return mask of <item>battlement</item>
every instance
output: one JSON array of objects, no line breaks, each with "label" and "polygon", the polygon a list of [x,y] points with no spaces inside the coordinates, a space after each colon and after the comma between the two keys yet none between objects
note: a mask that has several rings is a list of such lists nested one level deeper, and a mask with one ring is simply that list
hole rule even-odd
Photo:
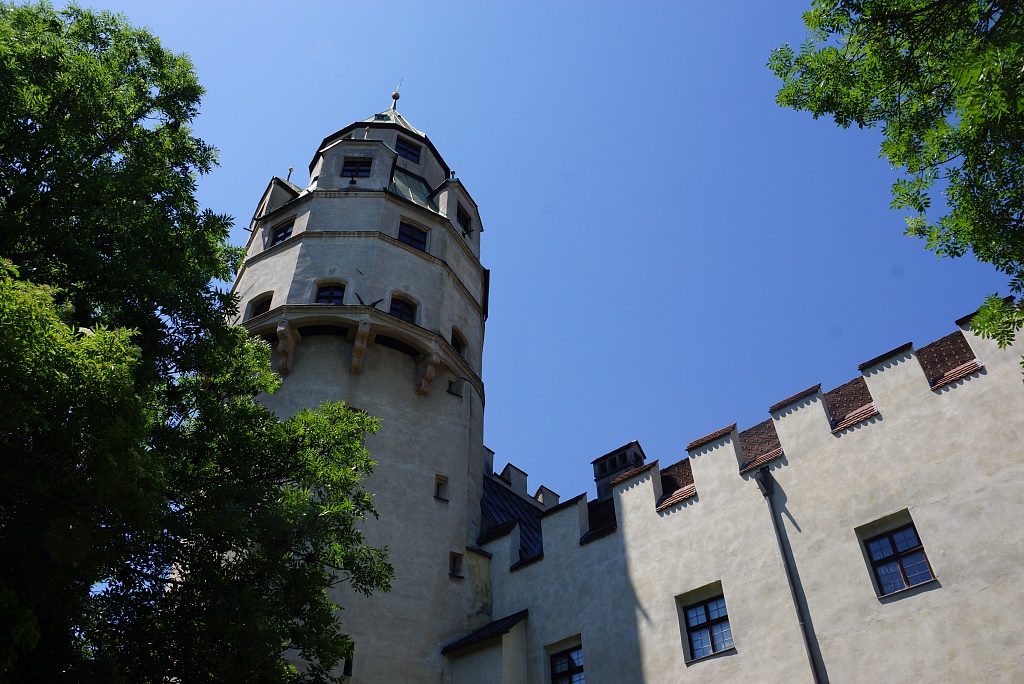
[{"label": "battlement", "polygon": [[[1020,390],[1019,353],[972,334],[969,317],[963,318],[954,332],[919,348],[907,343],[858,365],[860,375],[825,392],[819,384],[796,393],[768,407],[769,419],[742,429],[735,423],[692,440],[686,446],[687,457],[662,468],[657,460],[648,463],[639,444],[634,441],[593,461],[599,496],[590,501],[585,493],[544,509],[539,516],[503,519],[501,529],[486,530],[478,543],[495,545],[518,530],[508,552],[508,571],[517,573],[562,559],[568,568],[588,563],[575,550],[618,535],[630,540],[659,538],[659,525],[688,525],[683,509],[706,507],[734,516],[740,499],[759,501],[760,493],[750,484],[751,474],[766,467],[775,472],[795,465],[826,486],[850,475],[856,483],[856,471],[876,460],[905,453],[907,438],[924,443],[944,433],[966,439],[976,427],[974,414],[990,412],[984,405],[999,402],[999,395]],[[499,477],[526,498],[525,475],[519,485],[515,466],[508,465]],[[538,545],[528,549],[521,539],[535,539]],[[606,544],[622,548],[621,539]]]}]

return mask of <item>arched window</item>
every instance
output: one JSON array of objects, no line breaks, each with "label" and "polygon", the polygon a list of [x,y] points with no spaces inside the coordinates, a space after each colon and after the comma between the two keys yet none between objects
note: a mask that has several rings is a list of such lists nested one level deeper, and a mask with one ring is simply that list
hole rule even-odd
[{"label": "arched window", "polygon": [[344,292],[344,286],[340,284],[330,284],[319,287],[317,291],[316,303],[321,304],[339,305],[343,304]]},{"label": "arched window", "polygon": [[393,296],[390,305],[389,314],[401,320],[411,323],[415,322],[416,305],[413,303],[398,296]]},{"label": "arched window", "polygon": [[256,317],[266,313],[270,310],[272,301],[272,293],[253,300],[249,305],[249,314],[247,319]]}]

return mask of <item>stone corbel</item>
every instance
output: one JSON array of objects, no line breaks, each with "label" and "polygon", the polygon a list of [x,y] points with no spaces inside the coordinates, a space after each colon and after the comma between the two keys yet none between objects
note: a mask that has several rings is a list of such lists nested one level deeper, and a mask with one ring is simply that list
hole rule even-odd
[{"label": "stone corbel", "polygon": [[440,362],[440,355],[436,349],[427,356],[421,364],[419,376],[419,383],[416,392],[419,395],[424,396],[429,393],[430,385],[436,374],[437,367]]},{"label": "stone corbel", "polygon": [[361,321],[358,326],[352,352],[352,358],[349,370],[351,374],[360,374],[362,369],[363,361],[369,336],[371,325],[369,321]]},{"label": "stone corbel", "polygon": [[283,376],[289,374],[293,367],[295,351],[298,343],[301,337],[297,330],[293,329],[287,319],[282,319],[278,324],[276,331],[278,340],[278,345],[277,350],[279,358],[277,366],[279,374]]}]

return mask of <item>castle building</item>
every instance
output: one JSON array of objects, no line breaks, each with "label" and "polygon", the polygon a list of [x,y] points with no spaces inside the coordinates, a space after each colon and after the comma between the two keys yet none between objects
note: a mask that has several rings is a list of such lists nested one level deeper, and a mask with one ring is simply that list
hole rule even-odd
[{"label": "castle building", "polygon": [[1017,682],[1024,676],[1024,651],[1020,644],[1024,598],[1024,400],[1019,347],[1004,349],[971,333],[970,316],[956,322],[948,336],[919,348],[909,344],[861,364],[857,377],[834,389],[810,388],[770,406],[767,420],[755,426],[729,425],[690,442],[685,457],[670,465],[648,460],[638,442],[625,445],[592,462],[598,497],[563,500],[544,486],[530,494],[526,474],[511,464],[495,474],[492,453],[482,445],[484,396],[481,365],[489,276],[479,259],[483,227],[476,203],[428,138],[393,108],[325,137],[311,162],[308,188],[272,178],[253,217],[246,259],[235,284],[243,326],[273,343],[273,365],[284,378],[281,391],[262,400],[281,416],[336,399],[380,417],[383,429],[367,443],[378,465],[368,484],[380,517],[363,526],[367,543],[388,547],[395,574],[392,592],[363,597],[339,588],[343,628],[356,641],[355,657],[342,668],[348,682],[435,682],[461,684],[688,682],[845,682],[895,680]]}]

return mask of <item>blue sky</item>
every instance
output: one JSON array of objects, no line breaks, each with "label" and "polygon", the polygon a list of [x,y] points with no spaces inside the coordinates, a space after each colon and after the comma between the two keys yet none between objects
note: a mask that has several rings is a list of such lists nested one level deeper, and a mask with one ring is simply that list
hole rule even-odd
[{"label": "blue sky", "polygon": [[91,4],[120,12],[159,35],[168,49],[189,54],[207,91],[195,131],[220,150],[220,167],[198,184],[202,204],[236,217],[235,242],[244,243],[246,225],[269,178],[295,168],[292,180],[305,185],[309,161],[324,136],[390,106],[390,93],[401,78],[400,112],[431,139],[477,200],[484,225],[481,260],[493,273],[484,367],[487,396],[485,434],[499,470],[509,460],[529,473],[531,490],[544,483],[565,498],[593,488],[590,460],[634,439],[663,466],[684,457],[687,442],[736,421],[742,430],[767,418],[768,405],[818,382],[827,390],[858,376],[857,364],[911,340],[919,347],[955,330],[953,320],[974,310],[988,292],[1006,292],[1004,277],[968,259],[940,260],[905,235],[902,214],[888,209],[894,171],[878,157],[878,132],[837,129],[833,123],[779,108],[773,101],[777,83],[765,65],[772,47],[805,39],[800,16],[810,1],[710,3],[536,3],[175,2],[123,1]]}]

